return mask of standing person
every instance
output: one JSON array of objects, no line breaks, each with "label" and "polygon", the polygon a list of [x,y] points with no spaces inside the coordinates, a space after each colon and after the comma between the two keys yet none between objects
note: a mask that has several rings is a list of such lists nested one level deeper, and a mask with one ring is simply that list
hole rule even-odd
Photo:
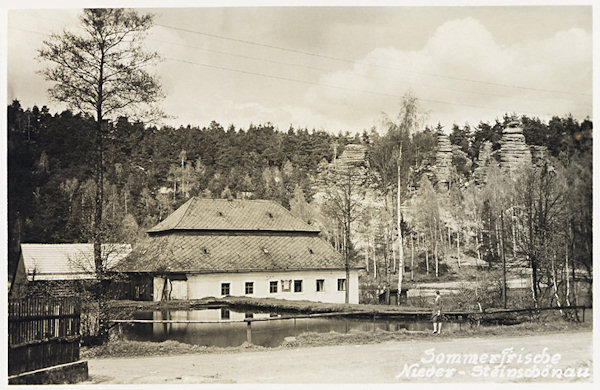
[{"label": "standing person", "polygon": [[441,334],[441,319],[442,301],[441,296],[439,291],[438,289],[435,293],[435,295],[434,306],[432,316],[433,330],[433,334]]}]

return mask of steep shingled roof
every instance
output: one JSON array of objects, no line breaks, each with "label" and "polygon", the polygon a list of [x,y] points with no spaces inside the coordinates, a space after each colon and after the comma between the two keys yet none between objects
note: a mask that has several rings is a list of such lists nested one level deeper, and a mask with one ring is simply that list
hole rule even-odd
[{"label": "steep shingled roof", "polygon": [[[55,244],[22,243],[21,248],[21,255],[28,280],[62,280],[85,279],[93,279],[95,270],[93,250],[93,243]],[[114,266],[131,252],[131,244],[108,244],[102,244],[102,257],[106,264],[106,268],[110,270]]]},{"label": "steep shingled roof", "polygon": [[173,233],[169,235],[150,237],[143,243],[139,244],[130,255],[117,266],[117,270],[125,272],[175,272],[198,273],[272,271],[339,269],[344,269],[344,261],[341,255],[323,239],[316,235],[312,235],[204,234]]},{"label": "steep shingled roof", "polygon": [[273,231],[318,233],[319,229],[305,223],[283,207],[274,202],[265,200],[237,200],[215,199],[205,199],[193,197],[164,220],[148,231],[149,234],[174,230],[187,230],[210,231],[218,230],[233,231]]}]

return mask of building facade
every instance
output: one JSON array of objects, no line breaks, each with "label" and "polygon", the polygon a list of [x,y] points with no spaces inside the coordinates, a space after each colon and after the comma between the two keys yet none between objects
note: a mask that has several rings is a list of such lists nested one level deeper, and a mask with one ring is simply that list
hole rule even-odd
[{"label": "building facade", "polygon": [[319,230],[294,216],[287,210],[274,202],[261,200],[233,200],[192,198],[164,220],[149,231],[147,240],[134,249],[131,255],[120,263],[118,269],[123,272],[151,277],[153,286],[153,300],[157,301],[173,299],[196,299],[208,297],[240,296],[343,303],[349,287],[350,303],[359,303],[358,268],[350,269],[350,281],[346,280],[344,259],[332,246],[319,236]]}]

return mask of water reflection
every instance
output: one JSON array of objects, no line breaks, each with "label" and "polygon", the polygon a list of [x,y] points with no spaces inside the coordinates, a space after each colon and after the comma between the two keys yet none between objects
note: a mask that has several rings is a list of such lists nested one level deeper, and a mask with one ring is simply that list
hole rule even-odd
[{"label": "water reflection", "polygon": [[[168,340],[175,340],[185,343],[199,345],[225,347],[242,345],[246,340],[246,322],[219,322],[222,321],[279,317],[277,313],[255,313],[239,312],[225,308],[213,309],[194,310],[184,311],[154,311],[138,312],[134,314],[134,319],[175,320],[188,320],[217,321],[213,323],[148,323],[120,324],[123,337],[130,340],[158,342]],[[347,333],[353,331],[371,331],[375,328],[388,331],[398,331],[402,329],[413,331],[427,331],[431,329],[431,323],[427,321],[420,321],[401,319],[375,319],[332,317],[325,318],[301,318],[270,321],[257,321],[252,323],[252,342],[257,345],[272,347],[280,345],[285,337],[298,335],[307,332],[327,333],[332,331],[340,333]],[[453,323],[444,323],[445,329],[458,329],[459,324]]]}]

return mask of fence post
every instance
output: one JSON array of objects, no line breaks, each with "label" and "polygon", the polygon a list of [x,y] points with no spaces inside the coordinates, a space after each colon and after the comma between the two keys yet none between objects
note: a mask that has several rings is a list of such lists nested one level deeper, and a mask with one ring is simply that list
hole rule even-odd
[{"label": "fence post", "polygon": [[583,306],[582,317],[582,321],[584,324],[585,320],[585,312],[586,308],[584,307]]},{"label": "fence post", "polygon": [[252,338],[251,325],[251,321],[249,320],[247,320],[246,334],[247,338],[247,341],[250,345],[252,342]]}]

